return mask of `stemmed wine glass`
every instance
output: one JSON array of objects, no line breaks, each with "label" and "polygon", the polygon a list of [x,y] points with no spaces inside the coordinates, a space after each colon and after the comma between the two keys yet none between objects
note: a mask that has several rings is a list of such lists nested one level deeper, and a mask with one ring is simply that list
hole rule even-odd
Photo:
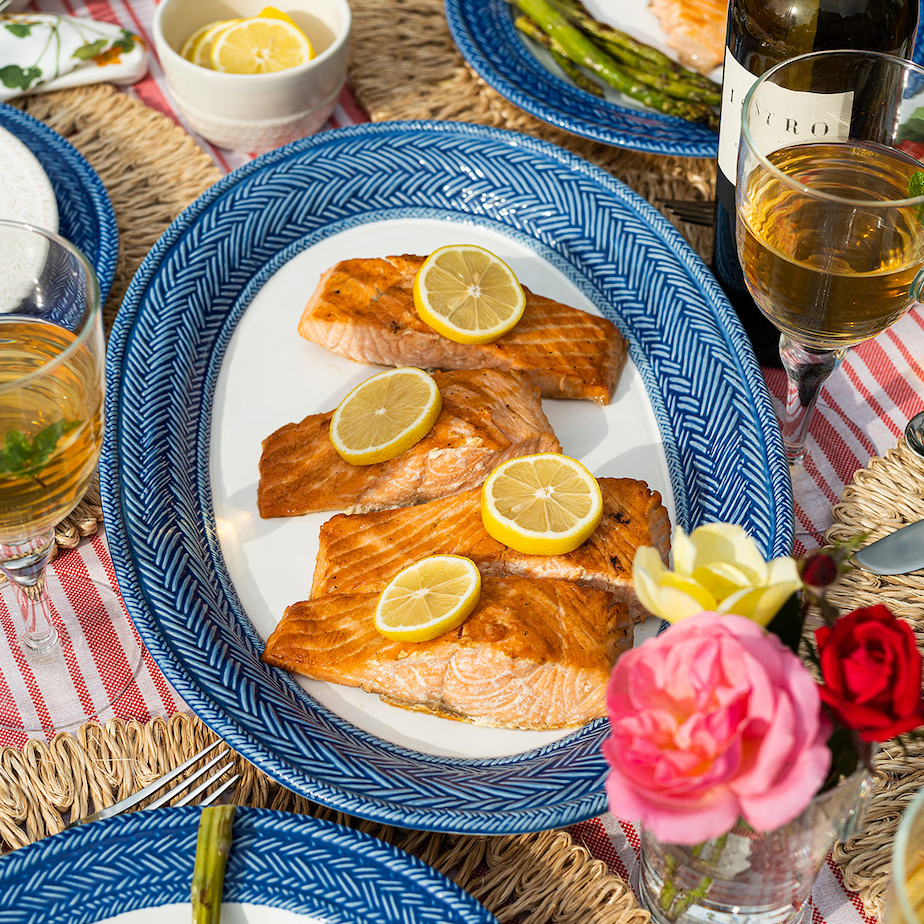
[{"label": "stemmed wine glass", "polygon": [[[9,581],[4,597],[8,619],[0,625],[0,671],[4,694],[0,698],[0,727],[30,731],[68,728],[97,715],[124,692],[141,663],[140,641],[130,624],[119,626],[120,603],[108,586],[97,582],[76,604],[47,592],[46,565],[53,547],[55,526],[77,506],[96,472],[103,436],[104,412],[105,351],[98,284],[92,266],[78,249],[58,236],[26,224],[0,220],[0,568]],[[88,654],[112,660],[100,670],[106,681],[97,687],[79,674],[77,662]],[[31,685],[28,704],[15,701],[18,689]]]},{"label": "stemmed wine glass", "polygon": [[782,431],[785,450],[790,463],[804,459],[809,423],[821,385],[842,361],[848,348],[887,329],[920,297],[924,262],[924,165],[913,156],[924,149],[924,71],[914,63],[874,52],[830,50],[791,58],[768,71],[753,86],[744,101],[736,194],[736,232],[738,253],[749,289],[760,309],[781,332],[780,351],[788,382]]}]

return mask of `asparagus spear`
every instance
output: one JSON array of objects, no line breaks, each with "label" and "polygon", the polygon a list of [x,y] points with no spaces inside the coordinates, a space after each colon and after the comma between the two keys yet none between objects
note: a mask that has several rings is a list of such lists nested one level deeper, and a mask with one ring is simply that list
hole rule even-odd
[{"label": "asparagus spear", "polygon": [[715,128],[718,118],[711,108],[701,103],[675,99],[642,84],[630,75],[610,56],[602,51],[547,0],[517,0],[517,4],[522,12],[534,21],[559,44],[572,61],[592,71],[611,86],[657,110],[692,121],[704,122]]},{"label": "asparagus spear", "polygon": [[544,45],[549,51],[553,59],[572,81],[581,89],[599,98],[604,98],[603,89],[595,82],[585,75],[567,55],[558,43],[543,31],[533,20],[521,15],[515,19],[514,24],[516,28],[535,41]]},{"label": "asparagus spear", "polygon": [[719,105],[721,88],[717,83],[706,76],[683,66],[658,50],[607,24],[594,20],[581,0],[549,0],[553,5],[572,22],[590,36],[606,46],[606,50],[627,65],[639,67],[661,73],[678,75],[684,80],[717,95],[714,105]]},{"label": "asparagus spear", "polygon": [[191,890],[192,916],[193,924],[219,924],[220,920],[225,867],[232,840],[232,825],[235,808],[233,804],[204,807],[201,812]]}]

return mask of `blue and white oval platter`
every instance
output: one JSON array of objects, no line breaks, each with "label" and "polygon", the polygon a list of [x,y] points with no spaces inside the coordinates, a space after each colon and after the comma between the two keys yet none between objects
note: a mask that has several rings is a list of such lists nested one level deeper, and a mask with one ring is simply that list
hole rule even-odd
[{"label": "blue and white oval platter", "polygon": [[426,252],[448,243],[479,243],[501,256],[529,289],[613,319],[628,341],[631,356],[610,406],[581,401],[542,402],[566,453],[582,459],[596,475],[639,477],[661,493],[674,521],[687,529],[719,519],[744,525],[768,557],[789,552],[793,535],[790,483],[775,419],[760,371],[734,313],[699,257],[649,204],[614,178],[557,147],[516,134],[460,123],[401,122],[332,130],[276,150],[226,176],[182,213],[153,248],[129,288],[111,334],[108,361],[108,418],[102,477],[107,534],[126,606],[144,641],[177,692],[209,726],[267,774],[310,800],[359,816],[406,827],[486,834],[523,832],[571,824],[604,811],[603,719],[573,731],[535,732],[483,728],[392,707],[359,690],[295,678],[260,661],[263,644],[288,605],[309,596],[319,527],[332,513],[262,521],[255,507],[261,441],[279,426],[331,408],[377,368],[351,362],[297,336],[297,321],[321,274],[340,259]]}]

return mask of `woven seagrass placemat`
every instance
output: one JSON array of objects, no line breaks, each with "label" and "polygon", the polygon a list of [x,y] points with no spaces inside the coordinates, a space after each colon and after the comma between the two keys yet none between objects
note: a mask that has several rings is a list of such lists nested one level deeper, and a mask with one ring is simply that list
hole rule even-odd
[{"label": "woven seagrass placemat", "polygon": [[[485,837],[409,831],[353,818],[319,807],[279,786],[242,758],[235,756],[236,770],[242,776],[231,791],[233,803],[315,815],[359,828],[417,856],[457,882],[504,922],[527,917],[532,924],[647,924],[650,915],[639,907],[628,886],[561,830],[533,834]],[[146,725],[115,719],[104,724],[86,723],[74,736],[61,733],[50,742],[32,740],[20,751],[11,747],[0,749],[0,848],[21,846],[57,832],[70,817],[82,817],[139,789],[198,752],[216,737],[202,722],[182,713],[165,720],[157,718]]]},{"label": "woven seagrass placemat", "polygon": [[[889,845],[894,837],[903,810],[918,789],[924,786],[924,739],[907,743],[907,750],[894,743],[881,752],[877,765],[882,775],[863,829],[851,842],[836,849],[835,858],[842,868],[845,886],[859,892],[868,912],[881,915],[890,872]],[[896,447],[871,460],[866,468],[858,471],[833,510],[834,523],[825,534],[828,545],[867,534],[865,545],[908,523],[924,518],[924,460],[913,453],[902,438]],[[915,631],[919,647],[924,653],[924,569],[905,575],[879,576],[858,568],[848,573],[829,593],[830,600],[843,612],[882,603],[908,622]]]},{"label": "woven seagrass placemat", "polygon": [[[714,197],[716,160],[660,156],[624,150],[575,136],[527,114],[499,95],[468,67],[452,40],[446,22],[442,0],[351,0],[354,22],[350,69],[351,84],[357,100],[373,121],[427,119],[466,121],[526,133],[560,145],[606,170],[657,206],[658,198],[707,199]],[[679,222],[664,213],[708,262],[712,247],[712,230]]]},{"label": "woven seagrass placemat", "polygon": [[[61,134],[82,154],[99,175],[110,196],[118,225],[120,249],[115,277],[102,314],[108,331],[131,279],[145,256],[173,219],[197,197],[221,177],[221,172],[188,134],[163,115],[106,83],[25,97],[12,103]],[[94,481],[76,510],[56,527],[55,536],[58,549],[72,549],[83,537],[94,534],[102,517],[98,483]]]}]

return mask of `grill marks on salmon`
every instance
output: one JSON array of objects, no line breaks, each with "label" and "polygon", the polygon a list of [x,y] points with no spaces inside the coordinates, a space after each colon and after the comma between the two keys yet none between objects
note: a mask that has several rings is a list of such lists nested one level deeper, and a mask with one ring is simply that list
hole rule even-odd
[{"label": "grill marks on salmon", "polygon": [[394,703],[483,725],[539,730],[576,726],[606,714],[605,698],[608,676],[618,655],[633,645],[632,625],[624,605],[612,600],[610,593],[564,581],[504,576],[484,578],[479,605],[460,627],[429,642],[405,643],[386,640],[372,628],[377,593],[333,594],[291,605],[268,641],[262,657],[265,662],[318,680],[359,687]]},{"label": "grill marks on salmon", "polygon": [[341,261],[323,274],[301,317],[298,328],[303,337],[354,361],[389,366],[414,366],[426,369],[463,369],[484,368],[525,371],[532,377],[545,397],[589,399],[604,405],[611,399],[627,355],[626,343],[616,327],[609,321],[525,290],[527,308],[514,329],[491,344],[460,345],[434,331],[417,316],[413,300],[413,280],[426,257],[411,255]]},{"label": "grill marks on salmon", "polygon": [[662,30],[667,37],[667,45],[676,51],[682,63],[704,74],[708,74],[723,63],[726,33],[727,0],[650,0],[650,9],[659,20]]},{"label": "grill marks on salmon", "polygon": [[525,373],[478,369],[434,373],[443,401],[441,413],[430,432],[413,447],[390,461],[363,466],[352,465],[339,456],[329,438],[331,412],[317,414],[279,428],[265,440],[259,467],[258,508],[262,518],[294,516],[320,511],[338,509],[365,511],[415,504],[456,494],[482,483],[493,468],[510,458],[538,452],[558,452],[562,449],[542,408],[539,390]]},{"label": "grill marks on salmon", "polygon": [[557,556],[524,555],[491,538],[484,528],[480,511],[480,489],[472,489],[452,498],[439,499],[416,507],[357,515],[338,514],[323,524],[320,531],[318,555],[311,594],[314,599],[325,595],[379,592],[402,568],[430,554],[456,554],[471,558],[485,577],[507,574],[539,579],[566,580],[610,592],[628,610],[634,622],[642,622],[649,615],[638,600],[632,585],[631,569],[636,550],[644,544],[656,547],[666,564],[670,546],[670,520],[660,496],[641,481],[603,477],[599,479],[604,505],[603,520],[591,536],[574,552]]}]

